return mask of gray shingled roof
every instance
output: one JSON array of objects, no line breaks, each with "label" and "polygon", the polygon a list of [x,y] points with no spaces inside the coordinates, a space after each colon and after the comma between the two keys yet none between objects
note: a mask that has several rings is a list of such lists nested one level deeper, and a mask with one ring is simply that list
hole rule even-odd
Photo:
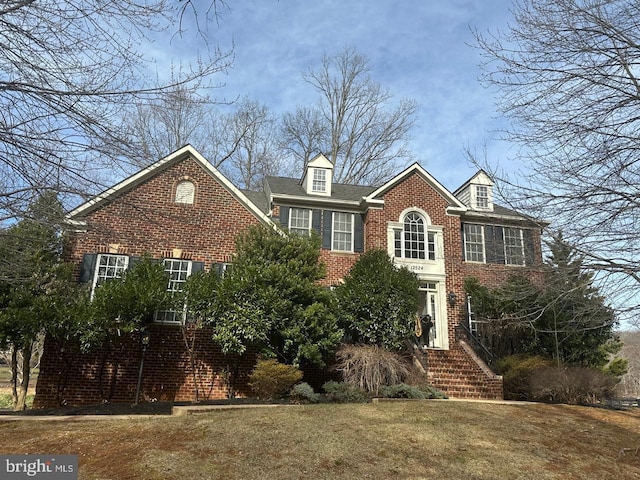
[{"label": "gray shingled roof", "polygon": [[[317,198],[317,195],[311,195],[307,194],[298,179],[287,177],[280,177],[268,176],[267,181],[273,194],[289,195],[301,197]],[[376,187],[341,184],[337,183],[332,183],[331,198],[335,200],[357,201],[375,191]]]},{"label": "gray shingled roof", "polygon": [[524,216],[515,211],[494,203],[493,208],[493,213],[500,215],[502,215],[519,216],[521,217]]},{"label": "gray shingled roof", "polygon": [[549,222],[542,221],[502,206],[494,203],[493,211],[489,212],[474,210],[470,210],[462,215],[467,215],[471,217],[479,215],[488,218],[498,219],[501,217],[512,217],[514,221],[527,222],[537,225],[545,225]]},{"label": "gray shingled roof", "polygon": [[241,190],[244,195],[252,202],[264,213],[268,213],[270,208],[265,192],[259,191]]}]

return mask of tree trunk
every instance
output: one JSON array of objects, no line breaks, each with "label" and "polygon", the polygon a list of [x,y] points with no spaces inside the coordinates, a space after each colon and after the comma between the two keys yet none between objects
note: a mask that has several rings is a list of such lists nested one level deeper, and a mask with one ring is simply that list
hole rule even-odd
[{"label": "tree trunk", "polygon": [[27,396],[30,378],[30,370],[31,368],[30,363],[33,346],[33,342],[28,342],[24,347],[22,351],[22,379],[16,393],[16,401],[14,404],[14,411],[21,411],[26,410],[26,398]]},{"label": "tree trunk", "polygon": [[199,377],[195,361],[195,351],[194,353],[195,346],[196,326],[193,326],[194,330],[192,333],[191,342],[189,342],[188,333],[188,324],[181,325],[181,330],[183,338],[188,355],[194,384],[195,396],[195,403],[200,403],[199,394],[198,377]]},{"label": "tree trunk", "polygon": [[18,401],[17,387],[18,381],[18,350],[15,345],[11,345],[11,358],[10,362],[11,372],[11,386],[12,404],[15,411]]}]

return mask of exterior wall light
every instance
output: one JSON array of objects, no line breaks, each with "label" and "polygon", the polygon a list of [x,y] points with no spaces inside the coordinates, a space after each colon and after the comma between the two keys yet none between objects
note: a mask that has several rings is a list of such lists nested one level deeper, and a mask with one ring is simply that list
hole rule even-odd
[{"label": "exterior wall light", "polygon": [[457,300],[457,296],[455,292],[452,291],[448,293],[447,298],[448,302],[451,307],[454,307],[456,304]]}]

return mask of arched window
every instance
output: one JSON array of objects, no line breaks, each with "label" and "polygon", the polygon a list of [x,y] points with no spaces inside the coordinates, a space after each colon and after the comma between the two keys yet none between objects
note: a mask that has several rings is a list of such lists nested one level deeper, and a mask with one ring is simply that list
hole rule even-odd
[{"label": "arched window", "polygon": [[194,204],[195,186],[191,181],[185,180],[178,183],[176,187],[175,198],[175,203],[188,204]]},{"label": "arched window", "polygon": [[404,239],[404,258],[425,259],[425,236],[424,219],[414,211],[405,216],[403,233]]},{"label": "arched window", "polygon": [[435,260],[435,234],[427,231],[424,218],[416,212],[410,212],[405,215],[403,223],[403,229],[394,231],[395,243],[395,256],[399,258]]}]

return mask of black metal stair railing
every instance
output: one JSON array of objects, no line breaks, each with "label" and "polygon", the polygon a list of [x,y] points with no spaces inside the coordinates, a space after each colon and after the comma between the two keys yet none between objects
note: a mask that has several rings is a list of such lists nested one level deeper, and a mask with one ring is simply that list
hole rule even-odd
[{"label": "black metal stair railing", "polygon": [[496,358],[489,349],[488,350],[478,337],[472,333],[468,326],[463,323],[459,323],[455,329],[456,339],[466,340],[478,356],[480,358],[494,371],[494,365]]}]

